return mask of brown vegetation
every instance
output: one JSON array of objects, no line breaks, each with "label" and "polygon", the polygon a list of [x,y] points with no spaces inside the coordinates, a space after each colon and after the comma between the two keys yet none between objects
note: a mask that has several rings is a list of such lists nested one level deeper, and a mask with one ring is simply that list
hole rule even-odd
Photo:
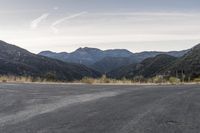
[{"label": "brown vegetation", "polygon": [[97,79],[91,78],[86,78],[88,77],[83,78],[80,82],[82,83],[91,84],[174,84],[172,85],[187,83],[200,83],[200,78],[196,79],[193,81],[189,82],[185,82],[181,81],[181,79],[174,77],[166,77],[168,78],[161,76],[156,76],[152,78],[148,78],[148,79],[141,77],[143,76],[138,76],[132,79],[132,80],[124,78],[120,80],[108,78],[104,75],[102,77]]},{"label": "brown vegetation", "polygon": [[9,76],[5,75],[1,75],[0,78],[0,82],[5,82],[3,83],[8,82],[15,82],[24,83],[39,82],[48,82],[51,80],[48,81],[47,79],[43,79],[39,77],[35,78],[28,76],[17,76],[7,75]]},{"label": "brown vegetation", "polygon": [[[196,79],[190,82],[182,82],[181,79],[175,77],[171,77],[165,78],[161,76],[154,76],[156,77],[146,79],[141,76],[134,77],[132,80],[124,78],[120,80],[114,79],[112,79],[105,76],[107,75],[104,75],[100,78],[96,78],[84,77],[82,80],[78,81],[73,81],[73,83],[77,83],[94,84],[174,84],[191,83],[200,83],[200,78],[196,78]],[[27,77],[23,76],[14,76],[8,75],[10,76],[3,75],[1,76],[0,77],[0,82],[4,82],[4,83],[8,82],[23,83],[30,83],[35,82],[44,83],[48,82],[59,83],[68,83],[66,80],[66,82],[64,81],[52,80],[52,78],[45,78],[47,79],[41,78],[39,77],[35,78],[28,76]]]}]

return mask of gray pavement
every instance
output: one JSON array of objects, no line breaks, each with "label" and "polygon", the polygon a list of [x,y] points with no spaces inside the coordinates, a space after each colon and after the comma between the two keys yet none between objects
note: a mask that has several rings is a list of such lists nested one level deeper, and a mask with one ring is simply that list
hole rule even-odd
[{"label": "gray pavement", "polygon": [[200,133],[200,86],[198,85],[161,86],[128,86],[84,85],[70,85],[64,84],[60,85],[52,84],[10,84],[2,83],[0,86],[0,133]]}]

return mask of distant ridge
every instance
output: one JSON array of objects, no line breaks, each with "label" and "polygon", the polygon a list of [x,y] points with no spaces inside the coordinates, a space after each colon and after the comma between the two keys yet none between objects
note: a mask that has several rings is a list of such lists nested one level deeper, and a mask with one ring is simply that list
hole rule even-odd
[{"label": "distant ridge", "polygon": [[127,65],[135,63],[138,63],[146,59],[147,58],[154,57],[160,54],[164,54],[169,55],[176,57],[180,57],[187,53],[188,51],[189,50],[177,51],[164,52],[152,51],[147,51],[139,53],[133,53],[125,49],[119,49],[103,50],[105,51],[96,48],[92,48],[86,47],[84,48],[80,48],[71,53],[61,52],[63,53],[57,53],[49,51],[44,51],[39,53],[39,55],[40,55],[51,58],[60,60],[65,62],[74,63],[83,64],[100,72],[104,74],[105,73],[107,73],[117,68]]},{"label": "distant ridge", "polygon": [[58,53],[47,51],[40,52],[39,55],[40,55],[56,59],[59,59],[66,62],[79,63],[83,64],[88,66],[93,64],[101,60],[106,57],[128,57],[132,55],[133,54],[129,51],[124,49],[120,49],[106,50],[104,51],[96,48],[92,48],[86,47],[84,48],[80,48],[71,53],[67,53],[63,54],[64,53]]}]

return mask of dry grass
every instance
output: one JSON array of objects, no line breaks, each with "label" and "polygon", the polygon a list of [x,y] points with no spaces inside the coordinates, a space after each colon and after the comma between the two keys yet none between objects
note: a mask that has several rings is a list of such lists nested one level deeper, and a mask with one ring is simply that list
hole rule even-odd
[{"label": "dry grass", "polygon": [[125,79],[125,78],[121,80],[112,79],[108,78],[104,75],[102,77],[97,79],[85,77],[80,81],[81,83],[94,84],[131,84],[134,82],[131,80]]},{"label": "dry grass", "polygon": [[[86,77],[81,80],[80,82],[82,83],[91,84],[138,84],[136,85],[143,84],[151,85],[156,84],[154,85],[163,84],[169,84],[176,85],[186,83],[184,82],[180,82],[182,81],[178,78],[174,77],[165,78],[161,76],[156,76],[152,78],[146,79],[143,78],[143,79],[138,80],[137,78],[133,78],[132,80],[124,78],[120,80],[113,79],[107,78],[105,75],[103,76],[102,77],[97,79],[91,78]],[[197,83],[197,82],[198,81],[194,82]],[[200,83],[200,78],[199,81]],[[192,81],[191,83],[193,83]]]},{"label": "dry grass", "polygon": [[17,82],[24,83],[39,82],[46,82],[47,80],[39,78],[38,76],[38,78],[34,78],[29,76],[25,77],[27,76],[14,76],[8,75],[10,76],[5,75],[1,75],[0,78],[0,82],[5,82],[3,83],[8,82]]},{"label": "dry grass", "polygon": [[[200,83],[200,78],[197,78],[190,82],[181,82],[181,80],[175,77],[170,77],[166,79],[160,76],[152,77],[154,78],[144,79],[145,78],[138,80],[137,78],[133,78],[132,80],[124,78],[120,80],[107,78],[104,74],[101,78],[93,79],[95,78],[84,77],[82,80],[78,81],[71,82],[72,83],[76,83],[93,84],[117,84],[115,85],[122,84],[133,84],[137,85],[144,84],[150,85],[157,84],[172,84],[174,85],[179,84]],[[53,80],[55,81],[39,78],[35,78],[28,76],[27,77],[23,76],[7,76],[3,75],[1,76],[0,77],[0,82],[4,82],[4,83],[8,82],[21,83],[31,83],[35,82],[40,83],[69,83],[69,82],[57,81]]]}]

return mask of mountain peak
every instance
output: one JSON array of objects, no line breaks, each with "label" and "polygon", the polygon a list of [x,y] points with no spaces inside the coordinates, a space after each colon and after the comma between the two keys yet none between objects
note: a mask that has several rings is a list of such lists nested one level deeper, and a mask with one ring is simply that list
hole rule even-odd
[{"label": "mountain peak", "polygon": [[48,51],[43,51],[38,54],[44,54],[42,53],[47,54],[54,54],[55,52],[50,51],[46,50]]},{"label": "mountain peak", "polygon": [[101,50],[96,48],[84,47],[83,48],[81,47],[76,50],[74,51],[76,52],[80,52],[78,51],[84,52],[82,51],[87,52],[100,52]]}]

